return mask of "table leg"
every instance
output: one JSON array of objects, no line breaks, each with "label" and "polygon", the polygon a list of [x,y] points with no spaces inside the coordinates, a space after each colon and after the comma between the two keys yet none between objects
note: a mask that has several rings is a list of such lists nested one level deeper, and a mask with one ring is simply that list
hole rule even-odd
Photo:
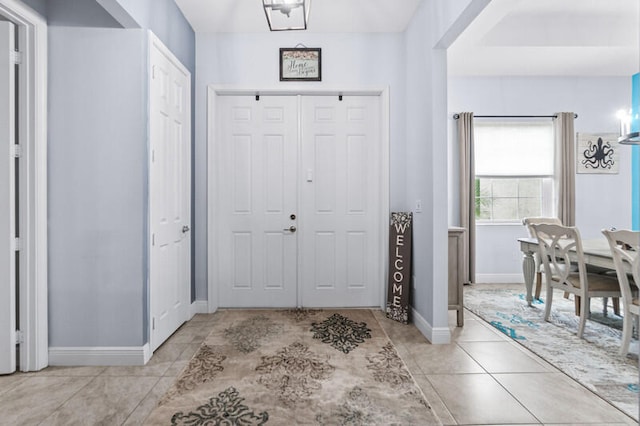
[{"label": "table leg", "polygon": [[525,251],[523,259],[523,272],[526,289],[526,300],[529,306],[531,306],[533,299],[532,294],[535,272],[535,261],[533,256],[534,252],[532,251]]}]

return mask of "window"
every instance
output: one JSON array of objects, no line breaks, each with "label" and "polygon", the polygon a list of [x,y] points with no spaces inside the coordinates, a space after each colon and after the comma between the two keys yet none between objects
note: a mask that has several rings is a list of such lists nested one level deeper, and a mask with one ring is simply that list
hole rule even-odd
[{"label": "window", "polygon": [[494,222],[520,222],[524,217],[552,215],[554,170],[554,144],[552,123],[535,121],[527,122],[475,122],[474,129],[475,169],[475,204],[476,220],[481,223]]}]

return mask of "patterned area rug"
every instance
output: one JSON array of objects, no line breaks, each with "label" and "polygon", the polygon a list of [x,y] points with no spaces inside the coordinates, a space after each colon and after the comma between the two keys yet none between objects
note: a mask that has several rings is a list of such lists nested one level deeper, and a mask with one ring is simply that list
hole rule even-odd
[{"label": "patterned area rug", "polygon": [[367,310],[228,310],[221,312],[217,322],[199,350],[147,420],[145,424],[200,425],[391,425],[436,425],[441,424],[371,311]]},{"label": "patterned area rug", "polygon": [[478,284],[464,287],[464,301],[465,307],[560,370],[637,420],[639,407],[638,366],[638,341],[632,338],[629,356],[625,357],[618,355],[621,340],[622,318],[613,314],[612,307],[608,307],[608,316],[603,316],[602,298],[591,299],[592,320],[587,320],[583,340],[577,337],[579,317],[575,316],[573,296],[565,300],[561,292],[554,292],[550,322],[544,322],[544,299],[535,301],[530,308],[526,302],[524,285],[490,285]]}]

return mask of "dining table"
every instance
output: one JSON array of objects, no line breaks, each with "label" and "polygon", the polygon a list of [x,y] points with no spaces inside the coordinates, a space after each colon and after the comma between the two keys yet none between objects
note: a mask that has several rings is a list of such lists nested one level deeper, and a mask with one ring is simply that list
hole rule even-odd
[{"label": "dining table", "polygon": [[[608,242],[604,236],[600,238],[586,239],[582,240],[582,245],[584,257],[584,261],[586,265],[615,271],[615,266]],[[530,307],[533,301],[533,286],[536,270],[534,255],[538,249],[538,242],[536,238],[529,237],[517,238],[523,255],[523,273],[526,289],[526,301]],[[573,257],[572,260],[577,260]]]}]

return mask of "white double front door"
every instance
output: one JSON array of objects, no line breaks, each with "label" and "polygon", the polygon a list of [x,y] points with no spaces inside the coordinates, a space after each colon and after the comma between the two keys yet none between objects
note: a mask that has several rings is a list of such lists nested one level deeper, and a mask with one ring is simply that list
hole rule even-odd
[{"label": "white double front door", "polygon": [[384,182],[382,145],[380,131],[381,115],[380,98],[376,96],[346,96],[341,100],[336,96],[261,96],[258,100],[248,96],[219,96],[216,103],[216,133],[214,150],[216,159],[214,168],[217,198],[211,207],[216,213],[215,235],[218,260],[217,281],[220,307],[347,307],[380,306],[383,292],[383,227],[387,226],[382,214],[383,190],[388,187]]}]

